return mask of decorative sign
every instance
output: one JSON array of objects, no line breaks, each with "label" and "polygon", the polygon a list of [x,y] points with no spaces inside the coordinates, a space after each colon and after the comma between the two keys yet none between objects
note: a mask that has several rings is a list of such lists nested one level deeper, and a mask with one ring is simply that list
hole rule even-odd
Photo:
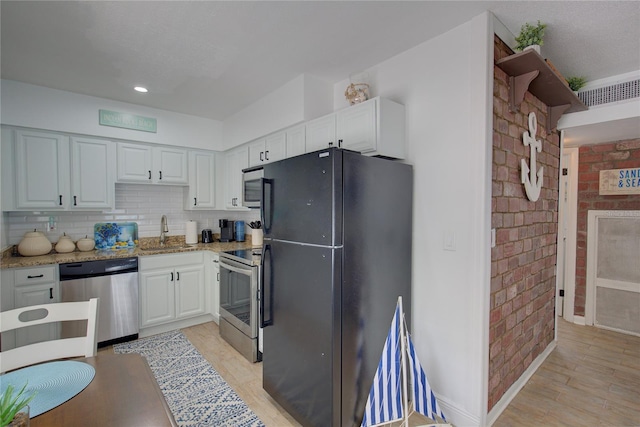
[{"label": "decorative sign", "polygon": [[621,169],[607,170],[601,170],[599,178],[599,195],[627,195],[640,194],[640,167],[636,168]]},{"label": "decorative sign", "polygon": [[149,118],[145,117],[106,110],[99,110],[99,125],[108,126],[142,131],[156,133],[157,131],[157,120],[153,118]]},{"label": "decorative sign", "polygon": [[532,201],[538,201],[543,183],[543,167],[536,171],[537,166],[536,161],[536,152],[541,152],[542,148],[542,144],[541,140],[536,140],[535,138],[537,131],[537,121],[535,113],[531,112],[528,117],[529,132],[523,132],[523,143],[525,147],[530,145],[530,166],[527,165],[525,159],[521,159],[521,180],[525,187],[527,197]]}]

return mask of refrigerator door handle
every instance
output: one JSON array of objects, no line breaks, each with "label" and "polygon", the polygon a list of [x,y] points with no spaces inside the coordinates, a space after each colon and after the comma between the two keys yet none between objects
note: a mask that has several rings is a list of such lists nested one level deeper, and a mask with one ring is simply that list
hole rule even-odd
[{"label": "refrigerator door handle", "polygon": [[[263,227],[265,233],[268,234],[271,229],[271,222],[273,210],[273,189],[272,191],[273,183],[273,179],[262,178],[261,182],[262,192],[262,201],[260,210],[261,216],[261,220]],[[267,185],[269,188],[269,195],[267,198]]]},{"label": "refrigerator door handle", "polygon": [[[273,285],[271,275],[272,268],[271,253],[271,244],[265,244],[261,257],[261,270],[260,287],[261,285],[260,294],[260,327],[263,328],[273,324],[272,312],[273,304]],[[268,260],[269,266],[269,271],[268,284],[265,280],[265,259],[267,258],[267,254],[269,254]],[[268,305],[269,315],[268,320],[265,315],[265,301],[268,297]],[[268,296],[265,292],[267,285],[269,289]]]}]

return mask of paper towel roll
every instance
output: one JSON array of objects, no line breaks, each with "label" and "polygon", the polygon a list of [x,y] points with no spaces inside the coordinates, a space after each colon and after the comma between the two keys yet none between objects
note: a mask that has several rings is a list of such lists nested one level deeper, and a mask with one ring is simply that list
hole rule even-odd
[{"label": "paper towel roll", "polygon": [[192,220],[186,222],[185,233],[185,243],[188,244],[197,244],[198,242],[197,222]]}]

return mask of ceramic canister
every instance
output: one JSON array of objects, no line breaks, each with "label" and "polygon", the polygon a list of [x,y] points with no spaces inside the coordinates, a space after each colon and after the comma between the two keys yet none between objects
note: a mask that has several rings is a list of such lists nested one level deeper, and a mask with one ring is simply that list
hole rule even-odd
[{"label": "ceramic canister", "polygon": [[24,256],[37,256],[46,254],[50,252],[52,248],[52,244],[42,232],[35,231],[25,233],[24,238],[20,242],[18,246],[18,252]]},{"label": "ceramic canister", "polygon": [[93,250],[95,246],[95,242],[94,239],[90,239],[87,235],[85,238],[82,238],[78,240],[76,244],[79,250],[84,252]]},{"label": "ceramic canister", "polygon": [[59,239],[55,247],[56,252],[61,253],[66,253],[73,252],[75,249],[75,245],[71,238],[65,234],[59,238]]}]

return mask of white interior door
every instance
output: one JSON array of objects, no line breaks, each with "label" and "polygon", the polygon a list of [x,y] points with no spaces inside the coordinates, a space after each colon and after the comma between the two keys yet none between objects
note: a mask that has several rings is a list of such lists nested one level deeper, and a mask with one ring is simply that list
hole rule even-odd
[{"label": "white interior door", "polygon": [[561,160],[561,172],[559,186],[558,239],[557,264],[557,287],[556,310],[557,316],[561,316],[570,322],[574,322],[576,254],[577,228],[577,190],[578,162],[579,152],[578,148],[564,148]]},{"label": "white interior door", "polygon": [[585,318],[587,324],[640,336],[640,211],[589,211],[588,220],[587,251],[587,288]]}]

